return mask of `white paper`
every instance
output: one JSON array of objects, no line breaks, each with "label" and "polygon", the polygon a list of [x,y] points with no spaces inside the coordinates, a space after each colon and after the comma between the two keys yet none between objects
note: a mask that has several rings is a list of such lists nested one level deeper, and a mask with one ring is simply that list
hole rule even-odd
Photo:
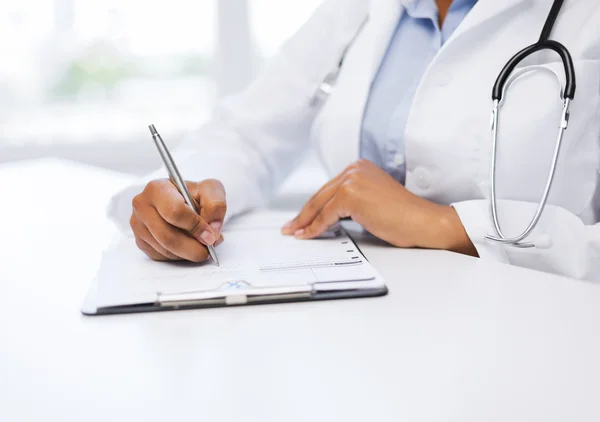
[{"label": "white paper", "polygon": [[320,239],[300,240],[280,234],[281,225],[294,215],[279,212],[263,211],[242,216],[227,223],[223,232],[225,241],[215,249],[221,265],[217,266],[210,260],[202,264],[182,262],[154,262],[138,250],[132,238],[124,238],[112,249],[105,252],[98,275],[97,307],[101,307],[153,302],[159,293],[165,294],[258,287],[293,286],[304,284],[346,282],[357,281],[362,285],[370,283],[381,286],[382,282],[376,279],[377,274],[345,233],[335,237],[330,233]]}]

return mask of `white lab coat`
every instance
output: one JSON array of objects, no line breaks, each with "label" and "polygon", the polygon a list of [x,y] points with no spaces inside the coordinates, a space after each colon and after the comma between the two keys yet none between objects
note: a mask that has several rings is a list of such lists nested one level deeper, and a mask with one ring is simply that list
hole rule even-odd
[{"label": "white lab coat", "polygon": [[[522,249],[485,242],[486,233],[494,233],[489,207],[490,119],[492,86],[501,68],[518,50],[536,41],[552,4],[552,0],[480,0],[427,68],[416,93],[404,135],[407,168],[406,188],[435,203],[452,204],[482,258],[585,279],[600,280],[600,194],[598,173],[600,166],[600,3],[596,0],[566,0],[552,35],[570,50],[576,65],[577,89],[549,203],[539,224],[528,240],[538,240],[542,247]],[[246,91],[221,103],[212,121],[188,139],[176,155],[181,171],[189,179],[219,178],[226,187],[230,215],[262,204],[294,166],[301,152],[314,145],[331,177],[359,158],[360,127],[369,88],[407,0],[326,0]],[[539,72],[520,77],[511,87],[501,110],[498,169],[499,211],[506,235],[517,235],[524,229],[536,208],[547,175],[562,108],[557,86],[549,73]],[[342,53],[350,44],[334,90],[327,100],[313,106],[310,101],[324,77],[335,69]],[[546,52],[528,60],[523,66],[541,65],[557,72],[564,79],[559,58]],[[132,190],[119,198],[129,202]]]}]

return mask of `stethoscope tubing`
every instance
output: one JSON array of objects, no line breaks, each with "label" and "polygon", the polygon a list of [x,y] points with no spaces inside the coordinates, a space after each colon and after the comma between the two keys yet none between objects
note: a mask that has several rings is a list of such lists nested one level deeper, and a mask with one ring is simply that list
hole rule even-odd
[{"label": "stethoscope tubing", "polygon": [[[528,248],[536,246],[534,242],[522,242],[531,233],[537,225],[545,208],[555,175],[565,130],[568,128],[570,104],[575,97],[576,89],[576,77],[574,65],[570,52],[564,45],[556,41],[548,39],[563,4],[563,0],[555,0],[542,31],[540,38],[537,42],[521,50],[510,59],[499,74],[493,87],[492,96],[493,104],[491,130],[492,134],[492,143],[490,167],[490,206],[492,219],[497,235],[486,235],[485,240],[506,244],[521,248]],[[560,56],[564,69],[566,83],[561,92],[561,98],[563,102],[563,108],[550,169],[543,192],[535,213],[523,232],[517,236],[511,237],[505,236],[499,221],[496,186],[497,148],[499,125],[499,110],[505,96],[506,89],[510,82],[513,72],[520,62],[531,55],[544,50],[552,50]]]}]

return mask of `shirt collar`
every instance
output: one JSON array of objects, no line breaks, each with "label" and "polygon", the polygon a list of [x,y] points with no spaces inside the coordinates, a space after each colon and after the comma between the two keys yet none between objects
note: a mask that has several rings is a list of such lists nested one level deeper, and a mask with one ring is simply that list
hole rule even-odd
[{"label": "shirt collar", "polygon": [[[431,17],[433,11],[433,13],[437,14],[438,10],[435,0],[400,0],[407,12],[411,17],[424,18]],[[472,8],[476,4],[478,0],[453,0],[451,5],[449,11],[466,6]]]},{"label": "shirt collar", "polygon": [[405,9],[408,15],[414,18],[433,18],[437,13],[437,6],[435,0],[401,0],[404,4]]}]

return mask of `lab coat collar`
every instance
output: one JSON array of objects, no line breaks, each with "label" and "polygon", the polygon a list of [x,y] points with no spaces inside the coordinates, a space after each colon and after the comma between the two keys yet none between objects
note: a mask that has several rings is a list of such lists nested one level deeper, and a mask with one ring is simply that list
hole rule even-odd
[{"label": "lab coat collar", "polygon": [[[398,22],[405,10],[405,5],[416,0],[370,0],[369,9],[369,23],[366,28],[364,36],[367,43],[371,48],[365,50],[365,64],[358,77],[366,84],[357,91],[357,96],[352,103],[353,113],[357,116],[354,124],[347,124],[346,133],[350,136],[344,137],[347,144],[340,154],[338,150],[335,157],[332,161],[330,170],[335,174],[340,171],[349,163],[357,159],[359,155],[360,132],[362,120],[359,116],[363,115],[369,92],[369,88],[376,74],[377,70],[392,37]],[[479,0],[467,17],[455,32],[450,41],[444,45],[445,49],[452,39],[456,38],[457,33],[463,33],[470,29],[477,27],[493,18],[501,15],[515,7],[534,0]]]},{"label": "lab coat collar", "polygon": [[[503,15],[516,7],[522,7],[527,4],[532,2],[534,0],[504,0],[500,1],[496,0],[479,0],[455,32],[454,37],[459,35],[482,24],[487,23],[491,20]],[[410,0],[399,0],[402,1],[412,1]]]},{"label": "lab coat collar", "polygon": [[[371,51],[370,69],[373,76],[376,72],[382,58],[387,48],[398,22],[405,10],[406,6],[420,0],[371,0],[369,14],[370,25],[372,29],[371,34],[373,48]],[[531,3],[534,0],[479,0],[472,10],[455,32],[452,38],[456,38],[459,35],[505,13],[513,8],[527,3]]]},{"label": "lab coat collar", "polygon": [[[471,14],[475,17],[469,20],[471,25],[477,25],[485,22],[490,19],[501,15],[505,12],[523,3],[530,3],[534,0],[478,0],[477,4],[475,5]],[[397,9],[399,4],[402,8],[409,7],[419,0],[371,0],[371,14],[376,13],[376,14],[383,13],[392,13]]]},{"label": "lab coat collar", "polygon": [[[371,70],[374,75],[385,52],[399,20],[404,12],[406,7],[419,0],[371,0],[369,14],[369,19],[373,29],[372,33],[373,45],[371,60]],[[453,34],[445,46],[464,33],[505,14],[506,13],[517,7],[522,7],[533,2],[535,0],[478,0],[474,7]]]}]

